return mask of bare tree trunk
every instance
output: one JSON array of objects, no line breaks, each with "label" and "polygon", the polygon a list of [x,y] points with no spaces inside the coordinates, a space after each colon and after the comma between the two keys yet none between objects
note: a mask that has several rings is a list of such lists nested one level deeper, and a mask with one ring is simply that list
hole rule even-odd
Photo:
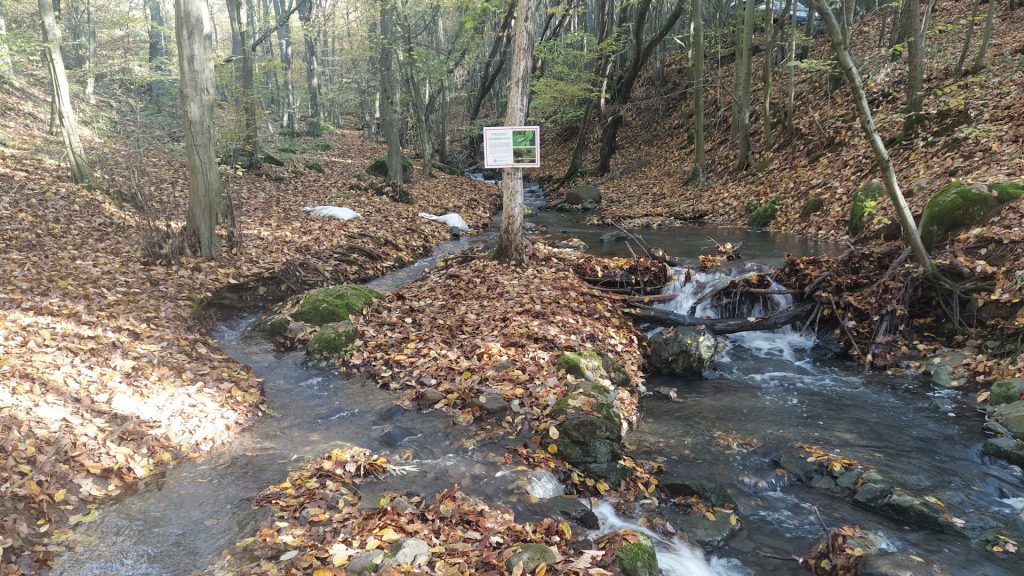
[{"label": "bare tree trunk", "polygon": [[996,0],[989,0],[989,3],[985,28],[983,33],[981,46],[974,62],[973,71],[976,74],[986,67],[986,57],[988,48],[992,34]]},{"label": "bare tree trunk", "polygon": [[740,76],[740,80],[738,116],[738,155],[736,171],[744,171],[751,163],[750,120],[751,85],[752,77],[752,51],[753,29],[755,14],[755,6],[753,1],[746,1],[745,7],[744,23],[742,41],[742,61],[738,63],[737,72]]},{"label": "bare tree trunk", "polygon": [[241,83],[243,74],[241,61],[243,48],[243,42],[240,36],[240,23],[238,19],[238,4],[245,0],[226,0],[226,5],[229,18],[230,31],[231,35],[231,63],[235,81]]},{"label": "bare tree trunk", "polygon": [[[286,21],[276,29],[279,45],[279,51],[282,68],[282,75],[284,91],[284,97],[281,102],[282,107],[281,114],[282,127],[294,135],[295,129],[295,103],[294,84],[292,78],[292,42],[289,22]],[[287,9],[284,0],[272,0],[276,19],[280,22]]]},{"label": "bare tree trunk", "polygon": [[705,56],[702,0],[691,0],[691,33],[693,53],[692,67],[693,89],[694,123],[694,155],[693,178],[697,180],[703,179],[705,168],[705,150],[704,133],[705,107],[704,98],[705,94],[704,63]]},{"label": "bare tree trunk", "polygon": [[411,103],[416,121],[416,129],[422,153],[422,174],[427,177],[432,176],[432,146],[425,101],[422,87],[417,76],[416,65],[416,57],[413,39],[412,30],[403,15],[399,19],[399,26],[402,32],[404,43],[405,55],[404,70],[410,96]]},{"label": "bare tree trunk", "polygon": [[[955,68],[954,76],[959,77],[962,75],[965,62],[973,38],[979,4],[981,0],[973,0],[971,13],[966,25],[965,39],[962,50]],[[994,1],[989,0],[990,4]]]},{"label": "bare tree trunk", "polygon": [[251,20],[250,15],[253,8],[252,0],[235,0],[234,4],[238,26],[238,31],[242,49],[241,56],[242,104],[244,120],[244,133],[241,151],[238,155],[242,165],[250,170],[256,168],[260,165],[259,140],[257,118],[255,85],[254,54],[252,47],[252,31],[250,27]]},{"label": "bare tree trunk", "polygon": [[[773,0],[768,0],[766,6],[767,21],[765,35],[766,42],[764,64],[762,75],[763,92],[762,109],[764,137],[764,144],[767,150],[771,150],[774,146],[774,140],[771,111],[772,75],[775,64],[775,57],[776,35],[781,28],[782,21],[779,22],[780,26],[776,26],[774,11]],[[781,13],[786,14],[789,6]]]},{"label": "bare tree trunk", "polygon": [[180,80],[180,96],[186,155],[188,161],[190,188],[186,234],[198,242],[200,255],[206,258],[215,258],[218,253],[217,223],[224,209],[223,190],[213,149],[213,130],[212,119],[214,99],[211,23],[207,0],[175,0],[175,24]]},{"label": "bare tree trunk", "polygon": [[798,26],[797,17],[797,3],[792,1],[790,47],[789,55],[790,63],[788,67],[788,95],[786,117],[786,127],[788,135],[793,135],[794,131],[795,101],[795,64],[797,56],[797,30]]},{"label": "bare tree trunk", "polygon": [[485,61],[481,76],[481,81],[471,107],[469,121],[472,122],[478,118],[484,100],[494,85],[507,59],[508,48],[511,44],[508,37],[517,0],[510,0],[509,5],[501,24],[497,30],[488,57]]},{"label": "bare tree trunk", "polygon": [[305,57],[307,81],[307,88],[309,103],[309,116],[307,120],[307,132],[309,136],[317,137],[321,135],[320,84],[319,75],[319,66],[317,50],[317,34],[312,23],[312,16],[313,4],[312,0],[308,0],[300,5],[298,12],[302,23],[305,48]]},{"label": "bare tree trunk", "polygon": [[[164,36],[166,25],[160,0],[146,0],[149,19],[148,26],[148,36],[149,42],[148,57],[151,74],[162,75],[166,73],[168,68],[166,43]],[[151,80],[149,84],[150,98],[155,101],[159,99],[162,80]]]},{"label": "bare tree trunk", "polygon": [[92,12],[92,5],[91,0],[86,0],[85,5],[86,31],[85,29],[86,56],[83,66],[86,73],[86,83],[85,92],[87,99],[90,104],[95,104],[95,83],[96,77],[94,68],[97,54],[97,37]]},{"label": "bare tree trunk", "polygon": [[383,128],[388,148],[388,181],[400,183],[403,179],[403,168],[401,160],[401,124],[397,88],[397,81],[393,63],[394,57],[393,49],[394,31],[394,9],[393,0],[380,0],[380,14],[381,30],[379,62],[382,118]]},{"label": "bare tree trunk", "polygon": [[5,0],[0,0],[0,85],[14,82],[14,74],[13,65],[7,40]]},{"label": "bare tree trunk", "polygon": [[[532,62],[534,27],[533,0],[517,0],[514,31],[514,46],[508,102],[505,120],[505,126],[519,126],[525,123],[529,99]],[[520,264],[526,260],[530,244],[523,234],[524,203],[522,168],[507,169],[503,170],[501,185],[503,204],[502,222],[495,254],[496,259]]]},{"label": "bare tree trunk", "polygon": [[894,206],[905,236],[918,262],[930,276],[937,276],[937,271],[922,242],[912,214],[900,189],[890,157],[886,148],[876,129],[860,75],[848,50],[839,25],[826,0],[813,0],[822,15],[829,33],[833,47],[851,90],[863,131],[873,150],[888,194]]},{"label": "bare tree trunk", "polygon": [[38,0],[41,18],[45,60],[48,66],[51,82],[53,108],[61,131],[70,165],[72,181],[90,188],[94,183],[91,169],[87,161],[80,138],[77,120],[71,101],[70,92],[61,50],[61,36],[54,14],[52,0]]},{"label": "bare tree trunk", "polygon": [[923,73],[924,31],[921,23],[920,6],[919,0],[908,0],[904,8],[907,12],[907,23],[909,27],[907,31],[908,61],[908,78],[906,90],[906,112],[905,129],[912,129],[918,123],[923,101]]}]

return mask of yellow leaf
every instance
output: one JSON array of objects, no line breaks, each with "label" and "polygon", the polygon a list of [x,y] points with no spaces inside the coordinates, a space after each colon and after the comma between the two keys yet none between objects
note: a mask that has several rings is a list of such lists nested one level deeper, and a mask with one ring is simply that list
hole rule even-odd
[{"label": "yellow leaf", "polygon": [[716,519],[715,515],[711,512],[705,512],[704,515],[709,521],[715,521]]},{"label": "yellow leaf", "polygon": [[604,481],[602,480],[597,482],[596,487],[599,492],[599,493],[603,494],[608,491],[611,487]]},{"label": "yellow leaf", "polygon": [[383,542],[394,542],[400,539],[402,536],[395,532],[392,528],[388,527],[381,531],[380,531],[378,535]]},{"label": "yellow leaf", "polygon": [[944,504],[939,500],[936,498],[932,496],[925,496],[924,499],[940,507],[941,508],[945,508]]},{"label": "yellow leaf", "polygon": [[547,568],[547,564],[545,563],[541,563],[536,569],[534,574],[536,575],[534,576],[543,576],[546,574]]},{"label": "yellow leaf", "polygon": [[731,514],[730,517],[730,525],[735,526],[738,522],[738,518],[735,514]]},{"label": "yellow leaf", "polygon": [[333,571],[325,568],[320,568],[313,571],[313,576],[333,576]]},{"label": "yellow leaf", "polygon": [[60,502],[65,499],[66,494],[66,490],[64,489],[60,489],[54,494],[54,498],[55,502]]},{"label": "yellow leaf", "polygon": [[556,445],[553,443],[547,447],[548,452],[552,454],[556,454],[558,450]]},{"label": "yellow leaf", "polygon": [[557,440],[559,437],[559,432],[555,426],[551,425],[548,430],[549,435],[552,439]]}]

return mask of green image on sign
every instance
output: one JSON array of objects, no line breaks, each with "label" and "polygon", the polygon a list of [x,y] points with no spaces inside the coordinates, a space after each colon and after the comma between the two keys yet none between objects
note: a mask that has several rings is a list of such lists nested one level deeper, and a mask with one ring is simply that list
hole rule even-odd
[{"label": "green image on sign", "polygon": [[513,140],[513,148],[526,147],[533,148],[535,145],[535,136],[536,132],[532,130],[515,130],[512,132]]}]

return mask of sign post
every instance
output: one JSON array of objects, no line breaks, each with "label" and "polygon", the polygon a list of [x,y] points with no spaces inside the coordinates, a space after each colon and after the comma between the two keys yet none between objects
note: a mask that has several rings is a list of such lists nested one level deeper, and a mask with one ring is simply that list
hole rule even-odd
[{"label": "sign post", "polygon": [[540,141],[539,126],[521,126],[517,127],[484,127],[484,168],[533,168],[540,167]]}]

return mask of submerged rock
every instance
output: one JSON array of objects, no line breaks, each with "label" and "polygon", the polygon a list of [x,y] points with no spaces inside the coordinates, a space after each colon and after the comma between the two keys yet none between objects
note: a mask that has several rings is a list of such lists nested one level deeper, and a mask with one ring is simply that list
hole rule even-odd
[{"label": "submerged rock", "polygon": [[506,569],[511,573],[520,563],[524,574],[529,574],[542,564],[546,564],[550,565],[558,561],[558,557],[554,549],[543,544],[535,543],[520,544],[513,548],[512,554],[506,559],[505,564]]},{"label": "submerged rock", "polygon": [[902,552],[888,552],[870,555],[862,560],[857,569],[857,576],[950,576],[947,572],[940,566],[922,557]]},{"label": "submerged rock", "polygon": [[659,479],[658,486],[664,494],[670,498],[674,498],[682,496],[697,496],[715,507],[722,507],[728,505],[736,506],[735,500],[729,491],[723,486],[719,484],[686,479],[673,476],[667,476]]},{"label": "submerged rock", "polygon": [[924,372],[928,375],[931,385],[936,388],[943,389],[950,389],[959,387],[964,383],[954,378],[954,369],[966,359],[965,355],[956,351],[947,351],[929,357],[924,363]]},{"label": "submerged rock", "polygon": [[653,372],[689,378],[701,378],[704,371],[712,366],[719,350],[719,342],[717,338],[694,327],[681,327],[662,330],[649,339],[650,353],[646,361]]},{"label": "submerged rock", "polygon": [[993,384],[990,390],[989,404],[993,406],[1012,403],[1020,400],[1024,394],[1024,379],[1016,378],[997,382]]}]

